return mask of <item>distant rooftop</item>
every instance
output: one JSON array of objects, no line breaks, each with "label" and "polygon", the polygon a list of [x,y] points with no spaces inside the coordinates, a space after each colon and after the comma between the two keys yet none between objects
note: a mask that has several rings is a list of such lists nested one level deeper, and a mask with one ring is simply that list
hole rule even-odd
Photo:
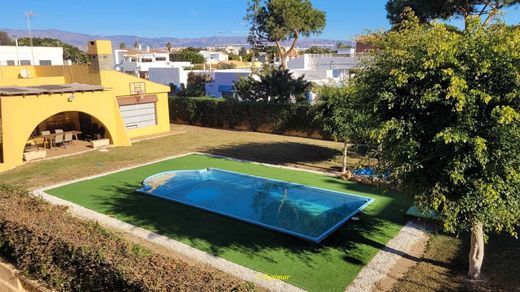
[{"label": "distant rooftop", "polygon": [[144,49],[138,50],[140,49],[130,48],[126,48],[124,49],[117,49],[120,51],[124,51],[126,55],[143,55],[156,53],[160,53],[167,54],[168,52],[168,50],[167,49],[155,48],[151,48],[148,50]]},{"label": "distant rooftop", "polygon": [[85,92],[98,91],[102,91],[106,89],[99,85],[91,85],[87,84],[71,83],[72,84],[49,85],[27,86],[8,86],[0,87],[0,96],[9,96],[32,95],[62,93]]}]

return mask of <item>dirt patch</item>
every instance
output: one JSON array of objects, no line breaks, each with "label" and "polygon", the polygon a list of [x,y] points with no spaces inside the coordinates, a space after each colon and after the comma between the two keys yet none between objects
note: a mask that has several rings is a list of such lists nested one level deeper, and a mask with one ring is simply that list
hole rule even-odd
[{"label": "dirt patch", "polygon": [[414,267],[422,257],[425,252],[429,237],[422,237],[407,251],[408,257],[401,257],[397,262],[388,272],[385,278],[378,282],[375,286],[375,291],[391,291],[393,286],[402,278],[409,269]]}]

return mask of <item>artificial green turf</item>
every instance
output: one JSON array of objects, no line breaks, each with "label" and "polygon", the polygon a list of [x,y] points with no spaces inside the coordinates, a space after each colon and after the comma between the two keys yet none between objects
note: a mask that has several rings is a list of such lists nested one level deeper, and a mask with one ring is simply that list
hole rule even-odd
[{"label": "artificial green turf", "polygon": [[[402,195],[340,180],[332,177],[300,171],[290,170],[199,155],[190,155],[67,185],[47,191],[48,193],[121,220],[156,232],[257,271],[272,275],[289,275],[288,282],[311,291],[342,291],[355,277],[360,270],[399,230],[404,222],[404,213],[409,206],[409,201]],[[320,244],[316,245],[290,236],[190,207],[135,192],[141,185],[142,180],[151,175],[168,170],[187,169],[201,169],[212,167],[313,186],[371,197],[376,200],[360,214],[360,221],[349,221]]]}]

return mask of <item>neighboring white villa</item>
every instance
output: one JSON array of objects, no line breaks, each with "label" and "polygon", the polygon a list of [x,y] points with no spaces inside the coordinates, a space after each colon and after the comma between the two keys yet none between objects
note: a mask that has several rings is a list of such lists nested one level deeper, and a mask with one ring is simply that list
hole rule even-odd
[{"label": "neighboring white villa", "polygon": [[228,54],[221,52],[216,52],[204,50],[203,50],[198,53],[201,54],[205,59],[207,64],[208,63],[215,63],[228,61]]},{"label": "neighboring white villa", "polygon": [[129,74],[135,75],[141,78],[148,79],[149,77],[149,72],[151,68],[168,68],[189,67],[193,64],[189,62],[171,62],[168,50],[166,49],[151,49],[148,47],[143,50],[140,46],[136,49],[118,49],[114,50],[114,66],[116,70]]},{"label": "neighboring white villa", "polygon": [[63,48],[59,47],[38,47],[16,46],[0,46],[0,66],[32,65],[64,65],[63,56]]},{"label": "neighboring white villa", "polygon": [[347,81],[351,74],[350,70],[358,66],[358,59],[352,55],[352,49],[348,48],[345,52],[349,54],[305,54],[292,59],[287,62],[288,69],[293,73],[293,77],[298,77],[305,74],[305,80],[321,84],[326,83]]}]

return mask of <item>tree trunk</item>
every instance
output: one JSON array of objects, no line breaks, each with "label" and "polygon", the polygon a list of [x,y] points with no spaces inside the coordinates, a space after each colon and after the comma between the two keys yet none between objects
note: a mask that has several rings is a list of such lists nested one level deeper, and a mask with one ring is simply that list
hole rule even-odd
[{"label": "tree trunk", "polygon": [[287,54],[285,53],[286,54],[282,54],[280,58],[281,58],[281,69],[282,67],[284,71],[285,70],[287,69]]},{"label": "tree trunk", "polygon": [[347,158],[348,148],[348,144],[345,140],[344,144],[343,153],[342,173],[345,173],[347,169]]},{"label": "tree trunk", "polygon": [[277,47],[278,56],[280,60],[280,68],[282,69],[286,69],[286,63],[284,62],[285,58],[285,53],[284,48],[282,48],[280,41],[276,40],[275,43]]},{"label": "tree trunk", "polygon": [[469,256],[469,267],[468,276],[473,279],[479,279],[484,256],[484,239],[483,224],[480,222],[476,222],[471,229],[471,248]]}]

